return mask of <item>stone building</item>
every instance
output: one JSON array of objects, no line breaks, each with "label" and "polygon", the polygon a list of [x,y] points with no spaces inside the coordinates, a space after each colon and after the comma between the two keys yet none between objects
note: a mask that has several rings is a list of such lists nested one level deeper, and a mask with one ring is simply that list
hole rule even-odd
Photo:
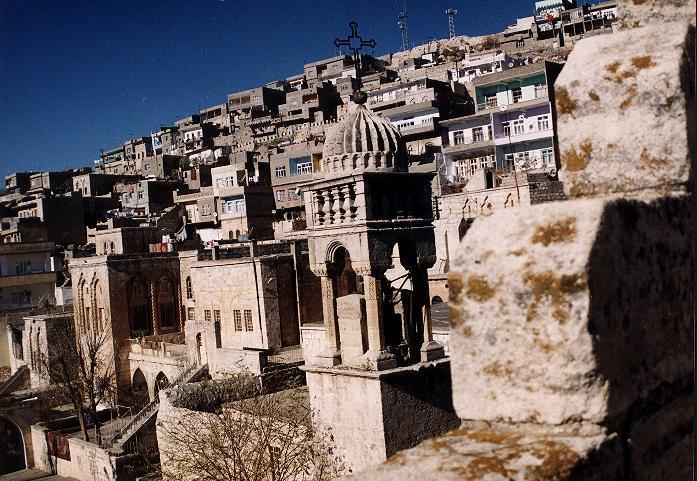
[{"label": "stone building", "polygon": [[111,338],[110,347],[113,351],[114,368],[119,393],[130,392],[132,379],[128,358],[130,347],[129,339],[145,336],[156,336],[181,332],[183,325],[180,308],[181,300],[178,257],[176,253],[126,253],[118,255],[106,255],[73,259],[69,265],[73,286],[74,317],[77,332],[90,328],[110,330]]},{"label": "stone building", "polygon": [[[324,317],[324,347],[317,357],[306,359],[305,369],[316,424],[331,427],[338,450],[352,469],[359,470],[383,460],[398,450],[455,426],[457,422],[447,397],[449,364],[446,359],[443,346],[433,340],[427,269],[436,261],[432,219],[430,182],[434,174],[409,172],[404,141],[394,125],[368,111],[362,103],[330,133],[323,152],[322,169],[306,186],[306,211],[311,270],[320,277]],[[389,281],[385,275],[395,255],[406,272],[401,285]]]},{"label": "stone building", "polygon": [[130,215],[139,216],[145,216],[162,212],[165,208],[173,205],[173,193],[179,185],[171,182],[155,180],[142,180],[135,183],[130,183],[126,185],[126,189],[121,195],[121,207],[124,212]]},{"label": "stone building", "polygon": [[307,301],[297,287],[297,271],[303,271],[301,254],[294,249],[292,244],[284,242],[254,243],[220,245],[207,249],[194,258],[192,254],[182,254],[182,274],[184,281],[186,316],[186,342],[190,359],[200,364],[208,364],[212,376],[219,377],[245,369],[261,374],[267,356],[271,351],[300,345],[299,326],[306,311],[297,307]]},{"label": "stone building", "polygon": [[47,301],[54,301],[56,284],[58,277],[58,273],[62,267],[62,257],[56,250],[55,242],[37,242],[9,243],[0,245],[0,309],[7,309],[37,306],[42,298]]},{"label": "stone building", "polygon": [[124,182],[122,183],[133,182],[139,180],[139,176],[131,175],[120,175],[91,173],[85,173],[87,174],[77,175],[72,178],[72,192],[79,192],[85,197],[93,197],[98,196],[111,195],[117,183]]}]

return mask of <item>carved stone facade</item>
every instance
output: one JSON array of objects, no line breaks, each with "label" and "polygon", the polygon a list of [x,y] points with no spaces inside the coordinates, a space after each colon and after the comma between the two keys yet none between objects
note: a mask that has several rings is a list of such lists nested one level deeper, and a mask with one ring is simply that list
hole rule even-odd
[{"label": "carved stone facade", "polygon": [[[435,263],[435,245],[431,204],[431,180],[434,174],[409,172],[404,142],[394,126],[366,109],[363,105],[357,105],[329,136],[323,155],[324,169],[305,185],[310,268],[321,280],[325,338],[322,351],[305,357],[307,378],[316,423],[331,428],[339,451],[353,470],[359,470],[382,460],[396,451],[458,424],[449,402],[449,370],[443,347],[433,340],[427,270]],[[389,281],[384,273],[393,267],[393,257],[406,273],[398,280]],[[445,405],[434,410],[432,397],[441,399]],[[390,423],[401,418],[405,428],[400,430]],[[403,398],[414,402],[394,401]]]},{"label": "carved stone facade", "polygon": [[179,259],[175,253],[101,256],[75,259],[70,264],[70,271],[74,284],[74,315],[77,334],[88,329],[111,330],[113,356],[119,392],[128,392],[131,388],[131,372],[128,360],[130,345],[129,339],[140,337],[181,332],[182,327]]}]

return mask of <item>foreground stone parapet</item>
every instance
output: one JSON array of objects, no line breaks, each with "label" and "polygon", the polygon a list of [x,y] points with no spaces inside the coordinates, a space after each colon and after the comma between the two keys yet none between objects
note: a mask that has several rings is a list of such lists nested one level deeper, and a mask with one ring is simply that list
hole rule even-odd
[{"label": "foreground stone parapet", "polygon": [[601,433],[580,433],[576,435],[550,432],[544,433],[532,429],[526,432],[524,428],[514,431],[502,426],[478,425],[472,423],[441,437],[424,442],[416,448],[398,454],[389,459],[385,464],[370,472],[370,478],[359,475],[348,479],[369,479],[375,481],[452,481],[539,481],[580,479],[598,481],[619,480],[622,476],[622,460],[621,449],[616,436],[607,436]]},{"label": "foreground stone parapet", "polygon": [[477,221],[469,231],[450,278],[453,312],[451,339],[454,404],[459,416],[464,419],[562,424],[576,419],[596,423],[619,422],[636,400],[649,396],[654,390],[683,389],[680,384],[692,375],[692,208],[687,195],[643,200],[605,199],[576,200],[557,204],[552,211],[545,206],[534,206],[523,210],[507,210]]},{"label": "foreground stone parapet", "polygon": [[669,25],[657,24],[582,41],[575,47],[555,84],[561,164],[560,176],[569,197],[592,196],[649,189],[661,192],[683,189],[693,177],[690,152],[696,139],[694,108],[694,25],[684,22]]}]

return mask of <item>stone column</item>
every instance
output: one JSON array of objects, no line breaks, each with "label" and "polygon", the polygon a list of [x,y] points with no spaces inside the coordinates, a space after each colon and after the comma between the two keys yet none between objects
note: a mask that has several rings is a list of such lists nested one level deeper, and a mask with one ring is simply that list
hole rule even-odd
[{"label": "stone column", "polygon": [[341,363],[340,344],[338,329],[338,321],[336,313],[336,288],[335,281],[331,275],[325,273],[320,277],[321,283],[324,322],[325,330],[325,347],[318,357],[318,364],[324,367],[330,367],[335,366]]},{"label": "stone column", "polygon": [[154,335],[160,335],[159,307],[158,302],[157,283],[153,281],[149,282],[150,289],[150,293],[152,321],[152,330]]},{"label": "stone column", "polygon": [[432,315],[430,305],[430,294],[427,269],[420,265],[413,274],[414,278],[414,292],[421,307],[422,311],[423,333],[423,343],[420,350],[421,354],[421,361],[425,362],[445,357],[444,346],[433,340]]},{"label": "stone column", "polygon": [[395,356],[387,352],[385,342],[385,335],[382,317],[382,292],[380,275],[376,275],[372,273],[363,274],[366,309],[366,314],[368,337],[368,351],[366,354],[367,359],[373,363],[376,370],[390,369],[396,367],[396,361]]}]

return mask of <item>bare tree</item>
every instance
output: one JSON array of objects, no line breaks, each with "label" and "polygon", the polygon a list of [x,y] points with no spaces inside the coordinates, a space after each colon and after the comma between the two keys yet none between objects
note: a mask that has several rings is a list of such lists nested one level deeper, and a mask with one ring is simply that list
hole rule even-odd
[{"label": "bare tree", "polygon": [[[110,346],[111,335],[108,329],[90,329],[83,332],[76,331],[74,322],[65,322],[53,329],[47,352],[41,356],[41,369],[47,373],[51,382],[57,389],[58,395],[71,404],[77,416],[84,439],[89,442],[88,421],[93,422],[97,442],[101,441],[101,426],[97,413],[97,408],[100,403],[112,400],[115,388],[114,366]],[[103,325],[110,326],[108,321]]]},{"label": "bare tree", "polygon": [[217,407],[206,399],[206,388],[200,390],[200,397],[193,402],[179,403],[175,401],[173,410],[167,415],[161,411],[158,420],[158,440],[164,480],[179,481],[197,479],[255,481],[302,481],[334,479],[344,471],[343,462],[333,451],[331,434],[312,427],[306,387],[297,387],[266,394],[258,390],[258,379],[250,375],[239,375],[226,387],[234,392],[237,399]]}]

